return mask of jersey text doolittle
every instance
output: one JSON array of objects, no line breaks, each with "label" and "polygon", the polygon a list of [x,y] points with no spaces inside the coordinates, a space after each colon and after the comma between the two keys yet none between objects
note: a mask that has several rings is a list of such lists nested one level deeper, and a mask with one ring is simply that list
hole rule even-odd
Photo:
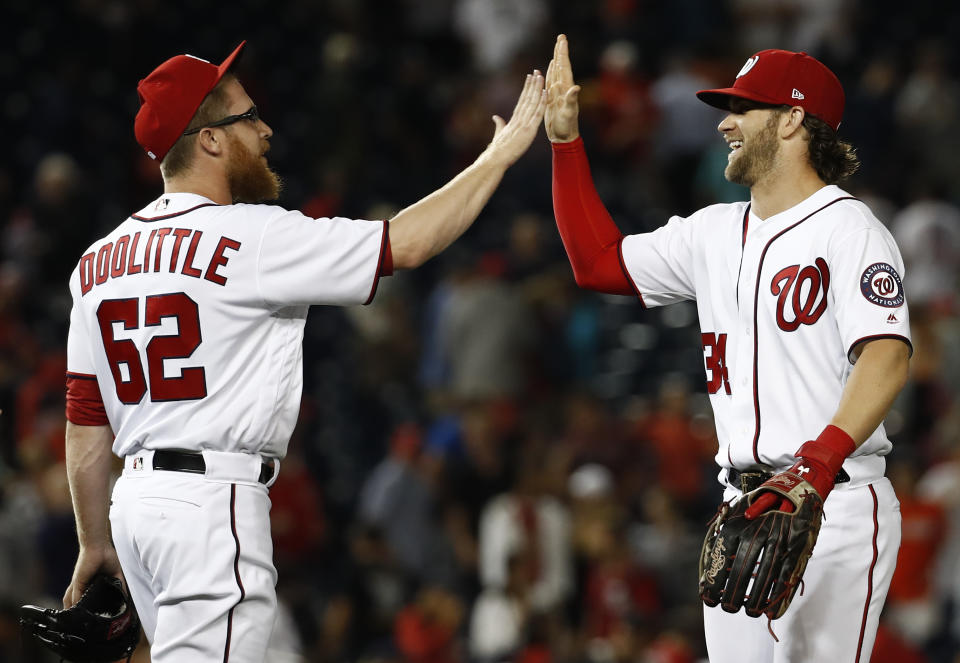
[{"label": "jersey text doolittle", "polygon": [[[82,256],[79,267],[81,293],[85,296],[96,286],[126,275],[163,271],[172,274],[179,273],[185,276],[204,279],[221,286],[227,285],[227,277],[217,272],[230,261],[226,250],[239,251],[241,243],[224,235],[220,237],[209,263],[202,269],[195,264],[195,257],[204,232],[196,229],[167,227],[151,230],[140,250],[142,232],[121,236],[114,242],[106,242],[97,249]],[[171,236],[169,261],[162,259],[165,240]],[[182,244],[189,238],[182,262],[179,261]]]}]

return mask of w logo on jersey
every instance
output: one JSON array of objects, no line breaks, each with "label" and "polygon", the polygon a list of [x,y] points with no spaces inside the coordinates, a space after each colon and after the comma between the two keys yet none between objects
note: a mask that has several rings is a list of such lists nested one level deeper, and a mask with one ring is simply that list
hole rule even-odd
[{"label": "w logo on jersey", "polygon": [[[771,284],[771,294],[778,296],[777,307],[777,323],[780,329],[789,332],[795,331],[802,324],[812,325],[821,317],[827,307],[827,297],[830,279],[829,270],[825,260],[818,257],[815,261],[815,265],[801,268],[797,265],[787,267],[779,271],[774,277]],[[788,318],[787,308],[793,309]]]}]

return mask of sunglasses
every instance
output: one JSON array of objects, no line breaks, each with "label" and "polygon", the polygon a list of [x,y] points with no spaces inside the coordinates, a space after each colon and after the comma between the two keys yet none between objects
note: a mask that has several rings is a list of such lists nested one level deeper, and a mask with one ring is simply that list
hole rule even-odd
[{"label": "sunglasses", "polygon": [[198,133],[205,128],[221,127],[235,123],[242,120],[249,120],[255,123],[260,119],[257,107],[253,105],[249,110],[241,114],[233,115],[228,116],[217,121],[206,125],[185,131],[182,135],[186,136]]}]

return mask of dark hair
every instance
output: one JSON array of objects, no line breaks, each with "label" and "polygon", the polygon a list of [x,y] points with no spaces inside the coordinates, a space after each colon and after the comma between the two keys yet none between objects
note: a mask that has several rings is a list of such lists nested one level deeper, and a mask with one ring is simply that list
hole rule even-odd
[{"label": "dark hair", "polygon": [[841,140],[834,129],[818,118],[806,113],[803,121],[803,125],[809,135],[809,144],[808,149],[810,162],[820,178],[827,184],[836,184],[846,179],[858,170],[860,162],[855,149],[850,143]]},{"label": "dark hair", "polygon": [[[228,101],[224,86],[225,81],[236,77],[227,73],[204,99],[185,130],[202,127],[221,118],[227,114]],[[173,177],[187,170],[192,165],[193,157],[193,150],[198,134],[186,136],[181,136],[168,151],[161,163],[161,170],[165,178]]]}]

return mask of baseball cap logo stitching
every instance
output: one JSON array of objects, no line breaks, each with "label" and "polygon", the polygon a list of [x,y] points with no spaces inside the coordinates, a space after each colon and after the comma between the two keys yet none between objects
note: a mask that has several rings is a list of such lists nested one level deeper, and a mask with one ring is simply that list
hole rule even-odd
[{"label": "baseball cap logo stitching", "polygon": [[801,100],[805,99],[805,95],[797,89],[793,88],[791,96],[794,99]]},{"label": "baseball cap logo stitching", "polygon": [[735,78],[740,78],[746,74],[755,66],[759,59],[759,55],[755,55],[747,60]]}]

